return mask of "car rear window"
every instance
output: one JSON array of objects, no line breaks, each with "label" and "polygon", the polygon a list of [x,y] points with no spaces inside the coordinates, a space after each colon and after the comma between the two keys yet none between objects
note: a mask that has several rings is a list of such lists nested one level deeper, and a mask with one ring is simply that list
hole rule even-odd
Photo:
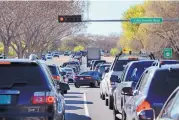
[{"label": "car rear window", "polygon": [[72,72],[74,70],[70,69],[64,69],[68,72]]},{"label": "car rear window", "polygon": [[172,71],[167,70],[157,71],[154,77],[154,80],[152,81],[149,93],[151,93],[155,96],[157,96],[161,98],[161,99],[163,98],[167,99],[172,92],[179,86],[179,69],[176,69]]},{"label": "car rear window", "polygon": [[54,66],[48,66],[48,68],[49,68],[52,75],[58,75],[58,72],[56,67]]},{"label": "car rear window", "polygon": [[150,67],[152,65],[152,61],[148,61],[150,62],[133,63],[129,68],[126,76],[126,81],[133,81],[137,82],[141,76],[143,72],[144,72],[146,68]]},{"label": "car rear window", "polygon": [[114,66],[113,71],[123,71],[125,67],[125,65],[128,65],[126,64],[132,61],[135,61],[133,60],[117,60]]},{"label": "car rear window", "polygon": [[14,83],[26,83],[26,87],[27,85],[31,86],[32,84],[32,86],[36,85],[34,86],[39,86],[43,84],[43,82],[44,78],[42,72],[41,74],[41,69],[37,64],[25,63],[12,63],[9,65],[0,65],[0,77],[1,79],[0,84],[0,88],[2,88],[6,86],[12,85]]},{"label": "car rear window", "polygon": [[95,61],[94,63],[94,67],[100,63],[106,63],[106,61]]}]

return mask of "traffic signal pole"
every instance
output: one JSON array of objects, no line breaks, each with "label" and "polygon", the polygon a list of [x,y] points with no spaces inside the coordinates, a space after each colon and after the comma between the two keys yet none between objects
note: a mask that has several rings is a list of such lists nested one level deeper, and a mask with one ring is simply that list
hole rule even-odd
[{"label": "traffic signal pole", "polygon": [[118,19],[114,20],[82,20],[82,22],[130,22],[130,20],[125,20]]}]

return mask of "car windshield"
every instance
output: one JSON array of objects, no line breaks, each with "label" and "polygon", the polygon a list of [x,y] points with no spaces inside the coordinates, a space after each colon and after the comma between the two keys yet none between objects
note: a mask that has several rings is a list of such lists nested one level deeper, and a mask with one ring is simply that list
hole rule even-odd
[{"label": "car windshield", "polygon": [[26,83],[25,87],[26,86],[41,86],[43,84],[43,80],[44,78],[40,71],[41,71],[39,66],[35,64],[23,63],[24,64],[19,63],[15,64],[17,63],[12,63],[9,65],[0,65],[0,77],[1,79],[0,84],[0,88],[1,88],[7,85],[12,85],[14,83]]},{"label": "car windshield", "polygon": [[69,72],[73,72],[73,70],[71,69],[65,68],[65,71]]},{"label": "car windshield", "polygon": [[152,65],[152,61],[148,61],[150,62],[144,62],[140,63],[139,61],[139,63],[135,63],[130,66],[127,72],[126,79],[124,80],[129,81],[133,81],[137,82],[141,76],[143,72],[144,72],[146,68],[150,67]]},{"label": "car windshield", "polygon": [[123,71],[125,67],[127,64],[128,63],[134,60],[117,60],[114,66],[113,71]]}]

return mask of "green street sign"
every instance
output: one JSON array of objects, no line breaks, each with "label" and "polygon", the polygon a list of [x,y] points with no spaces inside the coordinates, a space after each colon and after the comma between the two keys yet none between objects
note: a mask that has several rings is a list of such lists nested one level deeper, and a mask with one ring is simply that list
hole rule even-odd
[{"label": "green street sign", "polygon": [[172,58],[172,48],[164,48],[164,53],[163,51],[164,55],[164,58]]},{"label": "green street sign", "polygon": [[163,23],[163,18],[132,18],[131,17],[130,22],[134,24],[146,23],[150,24],[148,23],[155,23],[153,24],[158,23]]}]

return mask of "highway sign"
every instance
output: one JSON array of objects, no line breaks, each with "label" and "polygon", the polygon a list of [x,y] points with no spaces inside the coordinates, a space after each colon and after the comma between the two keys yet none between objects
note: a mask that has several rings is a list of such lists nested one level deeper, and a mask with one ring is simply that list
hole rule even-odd
[{"label": "highway sign", "polygon": [[130,22],[134,24],[147,23],[163,23],[163,18],[132,18],[131,17]]},{"label": "highway sign", "polygon": [[164,53],[163,51],[164,55],[164,58],[172,58],[172,48],[164,48]]}]

